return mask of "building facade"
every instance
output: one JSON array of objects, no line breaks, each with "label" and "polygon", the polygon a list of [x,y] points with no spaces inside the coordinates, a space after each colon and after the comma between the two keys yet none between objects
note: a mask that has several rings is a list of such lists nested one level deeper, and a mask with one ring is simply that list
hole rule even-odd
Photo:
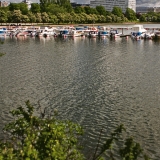
[{"label": "building facade", "polygon": [[0,1],[0,7],[6,7],[10,4],[8,2],[4,1]]},{"label": "building facade", "polygon": [[136,0],[91,0],[90,3],[90,7],[96,8],[94,7],[99,6],[100,6],[100,5],[105,7],[106,10],[111,12],[113,9],[114,6],[119,7],[123,10],[121,11],[124,12],[126,11],[126,8],[130,8],[136,12]]}]

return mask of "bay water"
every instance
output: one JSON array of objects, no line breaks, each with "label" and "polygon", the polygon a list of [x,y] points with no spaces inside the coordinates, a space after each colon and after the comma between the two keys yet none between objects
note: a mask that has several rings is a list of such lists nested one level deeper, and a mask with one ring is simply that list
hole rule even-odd
[{"label": "bay water", "polygon": [[105,139],[106,135],[112,131],[118,125],[122,123],[125,125],[128,135],[132,135],[142,146],[147,154],[153,159],[157,160],[160,159],[160,124],[160,45],[160,41],[146,40],[133,40],[129,37],[118,38],[114,39],[104,38],[87,38],[82,37],[68,38],[53,38],[55,37],[46,38],[17,37],[10,38],[1,39],[5,42],[0,47],[0,52],[5,52],[6,54],[0,58],[0,137],[4,136],[2,130],[5,124],[13,119],[8,112],[20,106],[25,106],[25,101],[30,100],[31,104],[38,107],[38,102],[46,112],[50,112],[54,109],[58,110],[59,116],[63,119],[69,119],[83,126],[85,135],[82,140],[86,153],[90,152],[97,142],[100,131],[103,128],[102,137],[102,141]]}]

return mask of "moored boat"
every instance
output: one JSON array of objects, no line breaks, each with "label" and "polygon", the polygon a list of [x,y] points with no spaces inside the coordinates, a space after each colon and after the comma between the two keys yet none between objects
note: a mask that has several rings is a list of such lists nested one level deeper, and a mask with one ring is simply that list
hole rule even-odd
[{"label": "moored boat", "polygon": [[109,36],[109,32],[108,31],[100,30],[98,32],[98,37],[104,37]]},{"label": "moored boat", "polygon": [[115,38],[120,37],[122,33],[119,33],[118,30],[112,29],[114,30],[110,30],[110,38]]}]

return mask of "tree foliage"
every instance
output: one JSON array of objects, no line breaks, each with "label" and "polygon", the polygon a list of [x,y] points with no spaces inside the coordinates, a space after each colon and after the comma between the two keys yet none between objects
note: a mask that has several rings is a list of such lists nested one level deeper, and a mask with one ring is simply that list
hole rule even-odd
[{"label": "tree foliage", "polygon": [[30,11],[33,13],[40,13],[40,5],[36,3],[31,3],[31,6]]},{"label": "tree foliage", "polygon": [[6,22],[8,19],[7,14],[4,10],[0,10],[0,23]]},{"label": "tree foliage", "polygon": [[106,16],[106,9],[102,6],[96,6],[96,9],[100,16],[101,15]]},{"label": "tree foliage", "polygon": [[134,12],[135,11],[129,8],[127,8],[125,14],[125,15],[128,20],[133,21],[137,20],[136,13]]},{"label": "tree foliage", "polygon": [[43,114],[41,118],[33,115],[33,107],[28,100],[26,103],[27,109],[20,107],[16,110],[12,111],[11,114],[17,118],[14,122],[9,123],[4,130],[11,135],[6,143],[6,141],[0,143],[0,160],[18,160],[23,159],[30,160],[28,159],[35,160],[42,160],[46,159],[51,160],[55,159],[60,160],[70,160],[75,159],[79,160],[83,159],[83,155],[79,152],[78,147],[78,143],[77,138],[82,134],[82,130],[80,126],[69,121],[64,121],[56,120],[54,116],[46,118]]},{"label": "tree foliage", "polygon": [[86,160],[102,160],[104,154],[109,156],[112,160],[116,159],[113,151],[115,143],[119,141],[119,157],[125,160],[137,160],[139,156],[144,157],[145,160],[149,160],[148,156],[144,154],[142,149],[139,143],[135,142],[133,138],[131,137],[122,140],[122,131],[126,131],[123,125],[119,125],[111,134],[110,136],[106,136],[106,140],[101,143],[101,138],[102,130],[101,130],[96,147],[93,151],[94,151],[91,156],[87,156],[82,154],[82,148],[78,139],[83,133],[82,127],[79,125],[67,120],[58,120],[56,117],[57,112],[55,110],[53,115],[46,115],[45,112],[41,112],[39,116],[35,116],[33,107],[28,100],[26,103],[26,108],[19,107],[15,110],[11,111],[11,115],[15,117],[15,121],[11,122],[5,126],[4,131],[7,138],[0,141],[0,160],[18,160],[22,159],[29,160]]},{"label": "tree foliage", "polygon": [[117,15],[119,17],[123,14],[122,11],[123,10],[119,7],[115,7],[117,6],[113,7],[112,14]]},{"label": "tree foliage", "polygon": [[[5,15],[6,14],[1,14],[1,19],[0,17],[1,22],[8,23],[17,23],[22,22],[20,23],[27,22],[32,23],[36,21],[37,23],[42,23],[40,22],[47,23],[51,23],[55,24],[60,23],[90,23],[111,23],[109,22],[118,23],[136,20],[135,13],[128,9],[127,10],[125,16],[122,12],[122,9],[118,7],[114,7],[112,13],[108,11],[107,12],[103,6],[96,6],[96,8],[92,8],[88,6],[79,6],[74,8],[73,9],[69,0],[40,0],[40,3],[32,3],[29,11],[25,3],[12,3],[7,7],[2,7],[1,6],[0,11],[7,13],[7,19]],[[146,21],[152,21],[156,22],[160,21],[160,16],[157,14],[150,13],[151,14],[147,16]],[[21,11],[21,18],[24,18],[23,19],[19,20],[19,18],[13,18],[12,14],[17,10]],[[47,18],[46,20],[40,16],[39,15],[43,13],[47,13],[49,15],[49,19]],[[32,12],[32,17],[29,17],[29,14],[30,16]],[[34,15],[37,19],[35,21]],[[61,16],[64,15],[68,15],[68,17],[66,16]],[[27,16],[28,16],[28,21],[27,19],[26,15]],[[143,21],[143,18],[140,19]]]}]

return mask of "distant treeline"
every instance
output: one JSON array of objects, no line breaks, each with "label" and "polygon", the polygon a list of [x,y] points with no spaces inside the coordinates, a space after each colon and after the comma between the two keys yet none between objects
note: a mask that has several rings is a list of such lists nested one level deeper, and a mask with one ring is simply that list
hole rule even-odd
[{"label": "distant treeline", "polygon": [[40,3],[32,3],[30,9],[28,9],[28,5],[24,3],[10,3],[10,5],[6,7],[0,7],[0,23],[43,23],[64,24],[71,24],[76,23],[74,24],[83,23],[111,23],[132,22],[136,22],[138,18],[141,22],[149,21],[160,22],[160,13],[151,13],[140,15],[142,14],[137,14],[131,9],[126,7],[126,11],[127,12],[123,13],[121,8],[117,7],[113,8],[112,12],[106,11],[104,7],[102,6],[97,6],[96,8],[92,8],[87,6],[82,7],[80,6],[73,8],[71,5],[69,0],[40,0]]}]

